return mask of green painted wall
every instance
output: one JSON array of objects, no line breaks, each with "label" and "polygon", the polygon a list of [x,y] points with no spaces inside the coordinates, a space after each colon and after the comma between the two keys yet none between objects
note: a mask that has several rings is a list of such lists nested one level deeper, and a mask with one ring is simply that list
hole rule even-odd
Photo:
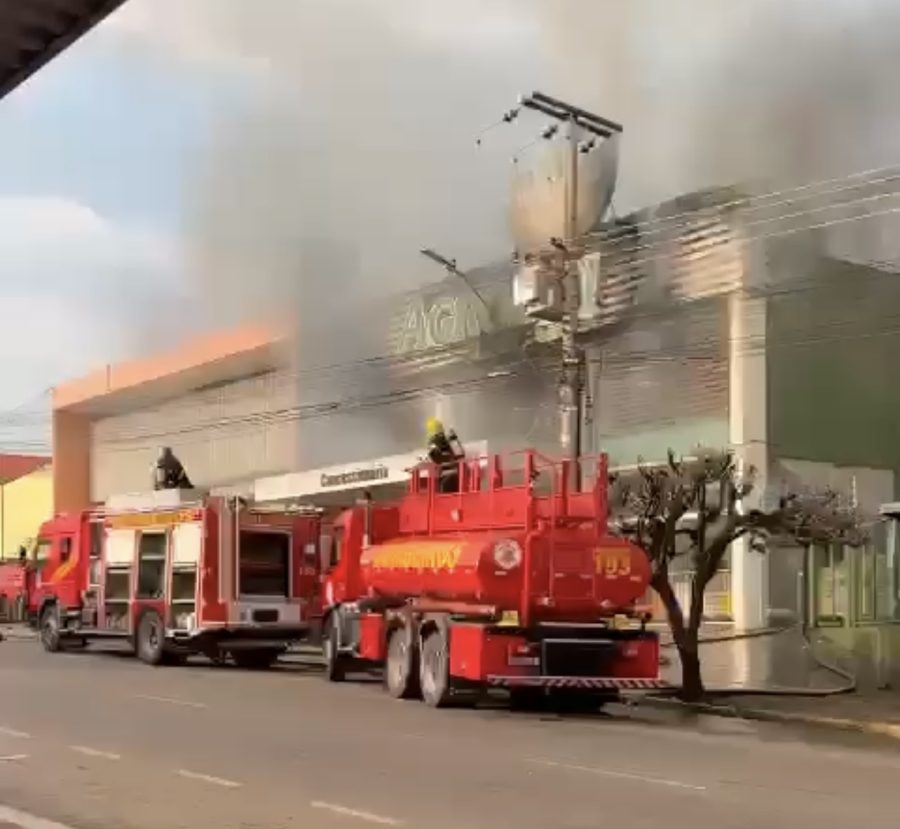
[{"label": "green painted wall", "polygon": [[784,291],[768,301],[767,340],[769,431],[772,448],[778,456],[840,464],[900,469],[900,307],[900,276],[840,261],[824,260],[812,271],[812,279],[786,285]]},{"label": "green painted wall", "polygon": [[726,447],[729,441],[729,425],[727,416],[707,417],[680,420],[672,424],[643,429],[627,434],[599,437],[601,444],[599,449],[608,453],[611,465],[633,465],[641,458],[647,461],[659,461],[665,459],[670,448],[678,454],[687,455],[698,445]]}]

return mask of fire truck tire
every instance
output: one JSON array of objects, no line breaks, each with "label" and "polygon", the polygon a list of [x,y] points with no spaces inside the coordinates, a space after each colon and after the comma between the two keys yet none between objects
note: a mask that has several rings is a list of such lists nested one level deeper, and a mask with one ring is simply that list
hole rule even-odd
[{"label": "fire truck tire", "polygon": [[418,638],[409,624],[395,627],[388,633],[387,656],[384,674],[384,683],[389,694],[396,699],[414,699],[420,696]]},{"label": "fire truck tire", "polygon": [[616,701],[617,697],[614,695],[582,692],[580,693],[566,692],[554,689],[549,692],[547,699],[548,706],[554,713],[569,714],[585,714],[597,712],[607,703]]},{"label": "fire truck tire", "polygon": [[327,619],[322,638],[322,648],[326,671],[326,679],[330,682],[343,682],[346,677],[347,668],[346,664],[347,660],[339,651],[339,639],[338,622],[336,614],[332,613]]},{"label": "fire truck tire", "polygon": [[263,670],[271,667],[281,653],[279,649],[263,648],[265,649],[245,650],[234,650],[231,655],[237,667],[244,669],[255,670]]},{"label": "fire truck tire", "polygon": [[547,699],[543,689],[541,688],[524,687],[511,689],[510,694],[510,707],[512,711],[529,712],[536,712],[541,711],[546,707]]},{"label": "fire truck tire", "polygon": [[422,639],[420,662],[420,683],[422,699],[430,707],[446,707],[452,702],[452,692],[449,665],[449,648],[446,628],[437,627],[431,629]]},{"label": "fire truck tire", "polygon": [[147,610],[141,615],[138,625],[135,643],[135,650],[138,657],[141,661],[149,665],[159,665],[164,661],[165,653],[165,634],[163,622],[159,613],[153,610]]},{"label": "fire truck tire", "polygon": [[10,617],[9,604],[6,594],[0,595],[0,621],[6,622],[11,621],[15,621]]},{"label": "fire truck tire", "polygon": [[58,607],[54,604],[50,604],[42,610],[40,618],[40,637],[42,645],[46,651],[52,653],[59,652],[62,648],[62,641],[60,629],[60,620]]}]

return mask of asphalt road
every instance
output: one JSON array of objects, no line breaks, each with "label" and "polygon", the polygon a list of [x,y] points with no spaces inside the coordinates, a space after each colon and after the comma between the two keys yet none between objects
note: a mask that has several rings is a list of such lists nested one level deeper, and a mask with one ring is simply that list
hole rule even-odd
[{"label": "asphalt road", "polygon": [[119,655],[86,653],[44,654],[33,641],[0,643],[0,826],[51,827],[18,819],[25,813],[80,829],[229,829],[399,826],[426,829],[553,829],[725,827],[783,829],[900,826],[900,752],[890,743],[713,718],[683,721],[673,714],[621,709],[603,717],[573,718],[513,713],[503,709],[432,711],[420,703],[391,701],[375,683],[328,686],[315,669],[294,663],[263,674],[202,666],[152,669]]}]

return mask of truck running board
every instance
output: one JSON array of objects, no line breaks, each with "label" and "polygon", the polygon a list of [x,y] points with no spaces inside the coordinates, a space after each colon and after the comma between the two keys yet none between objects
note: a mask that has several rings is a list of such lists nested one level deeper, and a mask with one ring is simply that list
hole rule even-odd
[{"label": "truck running board", "polygon": [[538,688],[562,688],[608,690],[662,690],[672,688],[668,683],[660,679],[638,678],[584,677],[572,676],[508,676],[488,675],[487,684],[492,687],[513,688],[533,687]]}]

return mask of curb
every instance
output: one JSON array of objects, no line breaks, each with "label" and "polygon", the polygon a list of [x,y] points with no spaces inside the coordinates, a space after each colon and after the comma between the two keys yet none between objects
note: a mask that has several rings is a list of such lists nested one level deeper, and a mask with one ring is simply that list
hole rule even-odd
[{"label": "curb", "polygon": [[687,703],[672,699],[646,697],[635,703],[637,707],[644,706],[670,710],[677,710],[708,714],[722,717],[784,723],[799,724],[844,731],[860,733],[900,740],[900,723],[885,721],[872,721],[820,716],[755,708],[746,708],[735,705],[728,706],[705,703]]}]

